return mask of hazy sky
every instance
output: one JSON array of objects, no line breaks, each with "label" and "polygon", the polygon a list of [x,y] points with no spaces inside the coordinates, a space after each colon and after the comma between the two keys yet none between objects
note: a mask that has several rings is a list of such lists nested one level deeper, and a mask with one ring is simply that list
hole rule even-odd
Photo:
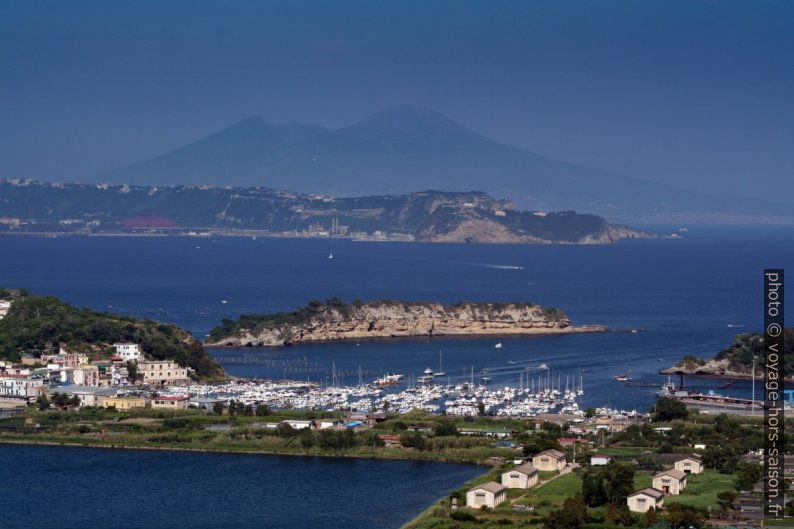
[{"label": "hazy sky", "polygon": [[771,185],[794,195],[794,1],[700,1],[478,2],[373,2],[236,2],[228,1],[44,2],[0,0],[0,176],[83,181],[102,171],[162,153],[254,113],[276,123],[299,121],[336,127],[352,123],[367,114],[397,103],[431,106],[485,135],[555,158],[609,169],[631,176],[705,189],[717,188],[736,194],[763,196]]}]

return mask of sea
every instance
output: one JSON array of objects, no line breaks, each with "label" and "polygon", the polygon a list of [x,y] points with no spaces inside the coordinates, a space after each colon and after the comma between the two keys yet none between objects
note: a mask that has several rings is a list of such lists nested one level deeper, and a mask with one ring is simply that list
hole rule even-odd
[{"label": "sea", "polygon": [[[449,384],[481,379],[488,372],[491,388],[526,383],[528,375],[519,366],[548,364],[547,377],[585,389],[579,405],[647,411],[665,377],[657,373],[688,355],[709,358],[730,345],[736,333],[759,331],[763,324],[763,268],[794,268],[794,227],[691,227],[674,239],[624,241],[614,245],[476,245],[308,239],[104,236],[0,237],[0,285],[57,296],[76,305],[175,323],[203,338],[220,320],[246,314],[296,310],[310,301],[336,297],[346,301],[388,299],[453,303],[461,301],[532,302],[564,310],[575,325],[602,324],[611,332],[560,336],[402,339],[304,345],[280,349],[228,349],[211,351],[229,373],[243,377],[278,378],[357,384],[391,371],[415,378],[426,368],[445,370]],[[437,499],[482,470],[475,467],[430,463],[263,457],[0,446],[0,453],[14,465],[0,465],[0,482],[5,490],[15,490],[15,508],[3,527],[28,527],[37,519],[48,527],[79,527],[78,519],[104,526],[201,527],[235,524],[240,527],[398,527]],[[750,397],[751,383],[685,378],[687,388]],[[88,490],[76,502],[68,492]],[[613,379],[621,373],[632,379],[624,384]],[[791,305],[794,287],[784,299]]]}]

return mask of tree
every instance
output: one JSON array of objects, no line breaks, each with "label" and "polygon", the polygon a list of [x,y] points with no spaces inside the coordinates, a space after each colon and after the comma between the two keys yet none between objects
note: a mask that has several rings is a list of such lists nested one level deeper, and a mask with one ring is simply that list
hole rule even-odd
[{"label": "tree", "polygon": [[544,524],[547,529],[581,529],[587,522],[587,507],[581,497],[575,496],[565,499],[561,508],[550,512],[544,520]]},{"label": "tree", "polygon": [[132,361],[127,361],[126,366],[128,374],[128,382],[134,382],[138,377],[138,370],[137,363]]},{"label": "tree", "polygon": [[644,516],[644,523],[645,527],[650,527],[657,523],[659,519],[658,513],[655,508],[651,507],[646,512]]},{"label": "tree", "polygon": [[586,407],[584,411],[586,419],[587,418],[593,418],[596,414],[596,409],[593,407]]},{"label": "tree", "polygon": [[706,516],[696,508],[676,503],[671,505],[667,509],[667,518],[669,523],[675,528],[682,527],[687,528],[691,527],[699,529],[705,525]]},{"label": "tree", "polygon": [[272,412],[268,405],[263,404],[259,404],[256,408],[255,415],[261,417],[270,415]]},{"label": "tree", "polygon": [[653,409],[652,418],[653,422],[668,422],[677,419],[686,419],[689,414],[685,404],[675,399],[667,397],[659,397]]},{"label": "tree", "polygon": [[744,463],[739,463],[738,468],[736,473],[737,477],[736,484],[736,488],[741,491],[748,490],[752,490],[757,482],[760,480],[763,474],[763,466],[753,463]]},{"label": "tree", "polygon": [[477,407],[479,416],[480,415],[481,416],[485,415],[485,404],[482,402],[478,402]]},{"label": "tree", "polygon": [[434,431],[434,436],[440,437],[443,436],[453,436],[458,434],[458,430],[456,426],[454,421],[447,419],[442,419],[435,424]]},{"label": "tree", "polygon": [[298,437],[302,447],[307,449],[312,447],[314,443],[314,436],[310,429],[306,428],[301,430]]},{"label": "tree", "polygon": [[603,467],[604,475],[604,485],[608,502],[620,505],[625,504],[627,496],[633,492],[634,484],[634,466],[624,463],[612,462]]},{"label": "tree", "polygon": [[217,414],[218,415],[222,415],[224,410],[224,406],[222,402],[218,401],[220,402],[217,402],[213,403],[213,413]]},{"label": "tree", "polygon": [[607,510],[606,519],[607,522],[613,524],[627,526],[634,524],[635,519],[625,503],[619,505],[612,503]]},{"label": "tree", "polygon": [[606,492],[604,486],[604,475],[601,469],[594,467],[587,467],[582,474],[582,496],[584,501],[588,506],[593,507],[604,505],[607,500]]},{"label": "tree", "polygon": [[402,433],[400,437],[400,442],[403,447],[409,448],[413,448],[420,451],[424,451],[428,448],[428,444],[426,439],[423,435],[418,432],[407,432]]},{"label": "tree", "polygon": [[237,403],[236,401],[232,399],[229,403],[228,410],[228,414],[231,415],[235,415],[235,414],[237,410]]},{"label": "tree", "polygon": [[50,407],[50,402],[46,395],[42,394],[36,400],[36,404],[39,410],[43,411],[44,410]]},{"label": "tree", "polygon": [[734,503],[738,497],[737,491],[730,490],[726,490],[721,492],[717,494],[718,504],[721,510],[726,512],[734,509]]}]

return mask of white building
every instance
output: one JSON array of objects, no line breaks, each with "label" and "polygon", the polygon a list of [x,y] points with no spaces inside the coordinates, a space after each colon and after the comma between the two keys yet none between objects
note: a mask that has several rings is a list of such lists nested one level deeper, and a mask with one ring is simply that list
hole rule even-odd
[{"label": "white building", "polygon": [[663,506],[664,502],[664,493],[661,491],[654,488],[647,488],[631,494],[627,498],[627,504],[630,511],[633,512],[644,513],[651,509],[657,510]]},{"label": "white building", "polygon": [[70,396],[77,396],[80,402],[80,407],[91,406],[100,406],[103,398],[108,397],[114,397],[117,393],[116,389],[112,388],[91,386],[66,386],[62,387],[56,387],[51,389],[51,394],[60,393]]},{"label": "white building", "polygon": [[612,458],[611,456],[603,454],[592,454],[590,461],[591,466],[598,466],[607,465],[611,462]]},{"label": "white building", "polygon": [[701,474],[704,470],[704,465],[701,457],[693,454],[675,462],[674,468],[688,474]]},{"label": "white building", "polygon": [[312,420],[285,420],[281,423],[290,425],[294,429],[311,429],[315,426]]},{"label": "white building", "polygon": [[0,300],[0,319],[2,319],[7,315],[10,310],[11,305],[11,301],[9,300]]},{"label": "white building", "polygon": [[130,343],[117,343],[113,345],[116,350],[116,355],[121,357],[125,361],[129,361],[138,362],[141,358],[142,355],[138,344]]},{"label": "white building", "polygon": [[478,509],[484,507],[494,508],[506,500],[508,488],[501,484],[494,482],[486,482],[469,490],[466,495],[466,503],[467,507]]},{"label": "white building", "polygon": [[187,409],[189,405],[190,399],[188,396],[159,396],[153,398],[151,402],[151,407],[154,408],[177,409]]},{"label": "white building", "polygon": [[34,400],[46,390],[42,379],[34,379],[28,378],[22,375],[4,375],[0,377],[0,397],[9,397],[30,400]]},{"label": "white building", "polygon": [[501,484],[509,488],[527,489],[536,486],[539,479],[538,470],[530,464],[521,464],[501,474]]},{"label": "white building", "polygon": [[661,491],[665,494],[674,495],[679,495],[685,489],[687,482],[687,474],[680,470],[674,469],[670,469],[660,472],[653,476],[652,483],[653,488]]},{"label": "white building", "polygon": [[560,471],[566,467],[566,454],[558,450],[552,450],[554,449],[544,451],[532,457],[532,465],[539,470],[544,471]]},{"label": "white building", "polygon": [[184,382],[188,381],[187,368],[179,366],[177,363],[170,361],[140,361],[138,364],[138,373],[145,384],[158,385],[165,385]]}]

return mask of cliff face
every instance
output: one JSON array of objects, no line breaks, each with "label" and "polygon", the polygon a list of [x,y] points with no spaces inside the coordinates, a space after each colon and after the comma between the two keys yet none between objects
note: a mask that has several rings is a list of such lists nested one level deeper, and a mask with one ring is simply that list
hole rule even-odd
[{"label": "cliff face", "polygon": [[208,346],[280,346],[303,343],[374,338],[459,335],[507,335],[578,332],[604,330],[599,327],[573,327],[564,313],[555,309],[545,309],[535,304],[509,303],[501,304],[479,303],[463,303],[451,306],[434,303],[376,302],[372,303],[348,305],[338,303],[310,306],[294,313],[268,316],[245,316],[237,324],[227,325],[226,329],[214,328]]}]

